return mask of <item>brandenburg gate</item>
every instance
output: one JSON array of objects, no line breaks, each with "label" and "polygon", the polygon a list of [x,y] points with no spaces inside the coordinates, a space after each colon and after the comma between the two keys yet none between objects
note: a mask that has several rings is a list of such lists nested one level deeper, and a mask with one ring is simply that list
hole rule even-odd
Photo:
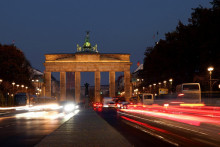
[{"label": "brandenburg gate", "polygon": [[128,102],[130,95],[130,67],[132,63],[130,61],[130,54],[105,54],[97,52],[97,44],[93,48],[89,41],[89,32],[87,32],[86,38],[83,47],[80,47],[77,43],[77,52],[72,54],[45,54],[45,64],[44,62],[45,69],[45,96],[51,97],[51,72],[60,72],[60,101],[66,100],[66,72],[75,72],[75,102],[80,102],[81,75],[80,72],[94,72],[95,78],[94,76],[95,82],[95,101],[100,103],[100,81],[101,79],[100,72],[109,72],[109,96],[114,98],[115,94],[115,72],[124,72],[124,85],[125,97]]}]

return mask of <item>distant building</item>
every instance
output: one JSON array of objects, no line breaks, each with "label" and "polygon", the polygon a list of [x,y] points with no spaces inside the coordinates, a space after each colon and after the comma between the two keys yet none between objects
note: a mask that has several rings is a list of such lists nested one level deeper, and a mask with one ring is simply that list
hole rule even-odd
[{"label": "distant building", "polygon": [[[36,95],[40,97],[41,97],[45,96],[45,92],[44,77],[44,73],[36,69],[32,68],[32,75],[31,80],[34,87],[35,91],[34,95]],[[51,79],[51,96],[54,97],[58,98],[59,96],[59,81],[57,81],[55,77],[52,76]]]},{"label": "distant building", "polygon": [[[139,92],[145,89],[141,88],[140,90],[140,87],[144,80],[143,75],[143,64],[138,64],[138,66],[131,75],[132,76],[131,80],[132,86],[132,94],[133,96]],[[138,92],[137,90],[138,88]]]}]

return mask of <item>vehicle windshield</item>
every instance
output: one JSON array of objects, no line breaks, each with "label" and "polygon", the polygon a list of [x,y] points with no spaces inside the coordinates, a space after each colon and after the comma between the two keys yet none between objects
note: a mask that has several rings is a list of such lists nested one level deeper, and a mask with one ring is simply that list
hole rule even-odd
[{"label": "vehicle windshield", "polygon": [[152,95],[144,95],[144,99],[152,99]]},{"label": "vehicle windshield", "polygon": [[183,85],[183,90],[199,90],[199,85]]}]

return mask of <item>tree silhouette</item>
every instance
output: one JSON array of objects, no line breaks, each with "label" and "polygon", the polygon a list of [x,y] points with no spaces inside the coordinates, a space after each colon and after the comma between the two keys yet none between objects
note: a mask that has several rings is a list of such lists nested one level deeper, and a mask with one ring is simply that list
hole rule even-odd
[{"label": "tree silhouette", "polygon": [[173,84],[176,85],[185,82],[194,82],[196,76],[203,77],[208,76],[207,69],[208,66],[211,65],[215,67],[215,72],[213,72],[213,77],[219,78],[220,72],[220,68],[218,65],[220,62],[220,43],[220,9],[219,0],[215,0],[212,2],[213,6],[211,9],[200,7],[193,9],[193,13],[191,14],[191,18],[189,18],[189,24],[185,25],[180,21],[177,26],[175,31],[166,33],[165,36],[165,40],[160,40],[158,44],[151,48],[147,48],[145,52],[144,67],[144,76],[146,84],[151,84],[156,82],[160,82],[167,79],[171,78],[175,79]]}]

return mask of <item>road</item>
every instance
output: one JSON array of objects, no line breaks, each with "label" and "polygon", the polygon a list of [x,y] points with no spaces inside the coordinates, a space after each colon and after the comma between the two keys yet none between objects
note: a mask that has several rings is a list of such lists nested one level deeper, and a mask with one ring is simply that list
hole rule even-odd
[{"label": "road", "polygon": [[132,125],[120,118],[120,116],[117,111],[117,110],[113,108],[107,109],[109,108],[103,108],[102,110],[98,110],[97,108],[96,112],[113,127],[123,135],[132,145],[136,147],[151,146],[175,146],[162,140],[152,136],[148,134],[143,131],[133,127],[130,126]]},{"label": "road", "polygon": [[[110,108],[96,109],[97,114],[100,116],[119,132],[135,147],[150,146],[220,146],[220,107],[194,107],[190,106],[178,107],[174,106],[166,107],[156,105],[139,107],[135,105],[134,106],[119,110],[114,108]],[[44,137],[52,132],[65,122],[72,116],[64,114],[54,110],[48,111],[32,111],[20,110],[1,115],[0,120],[0,142],[1,146],[33,146],[39,142]]]},{"label": "road", "polygon": [[103,109],[103,111],[97,111],[98,114],[117,130],[123,135],[135,146],[144,146],[148,145],[153,146],[220,146],[220,121],[219,117],[220,115],[219,111],[220,107],[211,108],[213,107],[209,107],[191,108],[193,107],[186,108],[174,107],[166,108],[158,106],[149,106],[151,107],[140,108],[136,108],[122,109],[118,111],[115,109]]},{"label": "road", "polygon": [[52,132],[56,129],[63,123],[69,119],[65,117],[67,115],[65,115],[56,111],[38,111],[30,112],[22,110],[20,111],[15,111],[7,114],[1,115],[0,120],[0,145],[3,146],[33,146],[38,143],[41,139]]}]

